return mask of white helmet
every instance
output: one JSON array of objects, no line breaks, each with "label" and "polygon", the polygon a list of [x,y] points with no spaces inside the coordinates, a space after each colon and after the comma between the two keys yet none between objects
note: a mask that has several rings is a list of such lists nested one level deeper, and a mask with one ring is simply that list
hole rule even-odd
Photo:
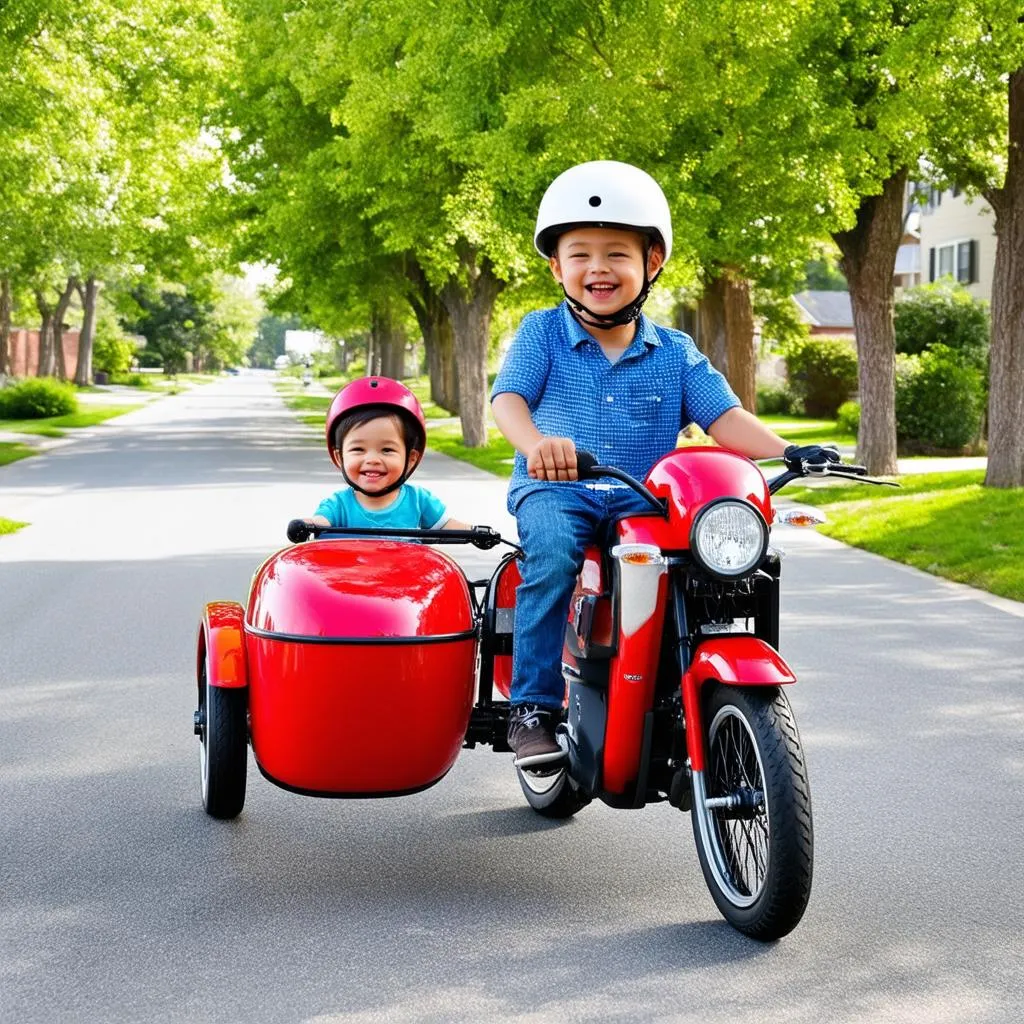
[{"label": "white helmet", "polygon": [[565,171],[550,184],[540,204],[535,231],[535,245],[539,253],[546,258],[552,254],[559,236],[575,226],[617,227],[638,230],[650,235],[662,243],[666,262],[671,254],[672,246],[671,215],[667,201],[659,185],[649,174],[637,167],[617,161],[595,161],[577,165]]}]

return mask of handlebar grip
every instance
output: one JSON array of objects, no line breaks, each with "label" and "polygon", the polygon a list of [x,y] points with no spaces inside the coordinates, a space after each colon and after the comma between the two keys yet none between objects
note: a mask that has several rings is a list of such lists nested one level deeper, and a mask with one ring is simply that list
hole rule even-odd
[{"label": "handlebar grip", "polygon": [[474,546],[484,550],[488,550],[494,547],[501,542],[501,537],[496,531],[487,526],[473,526],[472,529],[474,536],[471,542]]},{"label": "handlebar grip", "polygon": [[313,527],[301,519],[294,519],[288,522],[287,531],[287,537],[291,542],[296,543],[305,541],[313,534]]},{"label": "handlebar grip", "polygon": [[829,466],[829,475],[866,476],[868,471],[863,465],[837,463]]},{"label": "handlebar grip", "polygon": [[578,480],[594,479],[598,474],[593,474],[593,469],[598,463],[596,457],[591,453],[587,451],[577,449],[576,454]]}]

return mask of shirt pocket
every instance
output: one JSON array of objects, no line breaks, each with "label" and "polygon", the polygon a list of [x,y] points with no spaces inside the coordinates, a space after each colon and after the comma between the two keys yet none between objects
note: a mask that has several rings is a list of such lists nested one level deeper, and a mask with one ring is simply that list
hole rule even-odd
[{"label": "shirt pocket", "polygon": [[650,426],[657,422],[662,406],[662,396],[656,394],[632,396],[628,404],[630,423],[635,426]]}]

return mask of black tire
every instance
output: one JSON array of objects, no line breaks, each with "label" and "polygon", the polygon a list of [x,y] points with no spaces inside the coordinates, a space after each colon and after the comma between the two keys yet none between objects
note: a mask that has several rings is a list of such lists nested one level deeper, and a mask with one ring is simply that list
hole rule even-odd
[{"label": "black tire", "polygon": [[243,688],[222,688],[209,686],[205,665],[199,687],[200,703],[198,720],[200,740],[200,779],[203,804],[207,814],[219,819],[232,819],[240,813],[244,806],[246,786],[248,728],[247,723],[247,690]]},{"label": "black tire", "polygon": [[[810,790],[799,735],[788,699],[779,687],[741,688],[711,684],[703,704],[706,760],[704,777],[695,776],[691,817],[701,868],[713,899],[726,920],[745,935],[769,942],[788,934],[801,920],[810,896],[813,868],[813,832]],[[707,807],[704,800],[731,797],[739,802],[738,808]]]},{"label": "black tire", "polygon": [[584,794],[569,776],[567,768],[563,767],[549,775],[542,775],[516,768],[517,777],[528,803],[535,812],[544,817],[552,819],[565,819],[571,817],[590,802],[590,798]]}]

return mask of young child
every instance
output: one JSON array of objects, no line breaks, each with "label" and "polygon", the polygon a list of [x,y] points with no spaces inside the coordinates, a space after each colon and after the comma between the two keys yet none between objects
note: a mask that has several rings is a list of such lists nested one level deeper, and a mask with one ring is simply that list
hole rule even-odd
[{"label": "young child", "polygon": [[421,460],[426,444],[426,424],[421,405],[411,391],[399,382],[385,377],[368,377],[350,382],[334,397],[326,418],[326,438],[329,454],[349,486],[325,498],[306,522],[326,526],[426,529],[469,529],[467,525],[450,517],[443,502],[425,488],[405,483]]},{"label": "young child", "polygon": [[831,447],[790,445],[742,407],[725,380],[684,333],[655,325],[640,313],[650,289],[672,251],[670,207],[657,183],[645,171],[616,161],[598,161],[574,166],[555,179],[541,200],[534,241],[566,296],[557,308],[527,314],[495,381],[490,400],[497,426],[518,451],[507,500],[526,556],[521,565],[522,582],[517,591],[508,740],[519,767],[541,766],[564,756],[553,734],[561,715],[565,687],[560,664],[567,609],[584,550],[606,523],[647,507],[632,490],[614,487],[595,489],[577,481],[576,450],[581,449],[643,481],[656,461],[676,447],[679,431],[693,420],[720,445],[752,458],[784,457],[790,469],[839,460]]}]

